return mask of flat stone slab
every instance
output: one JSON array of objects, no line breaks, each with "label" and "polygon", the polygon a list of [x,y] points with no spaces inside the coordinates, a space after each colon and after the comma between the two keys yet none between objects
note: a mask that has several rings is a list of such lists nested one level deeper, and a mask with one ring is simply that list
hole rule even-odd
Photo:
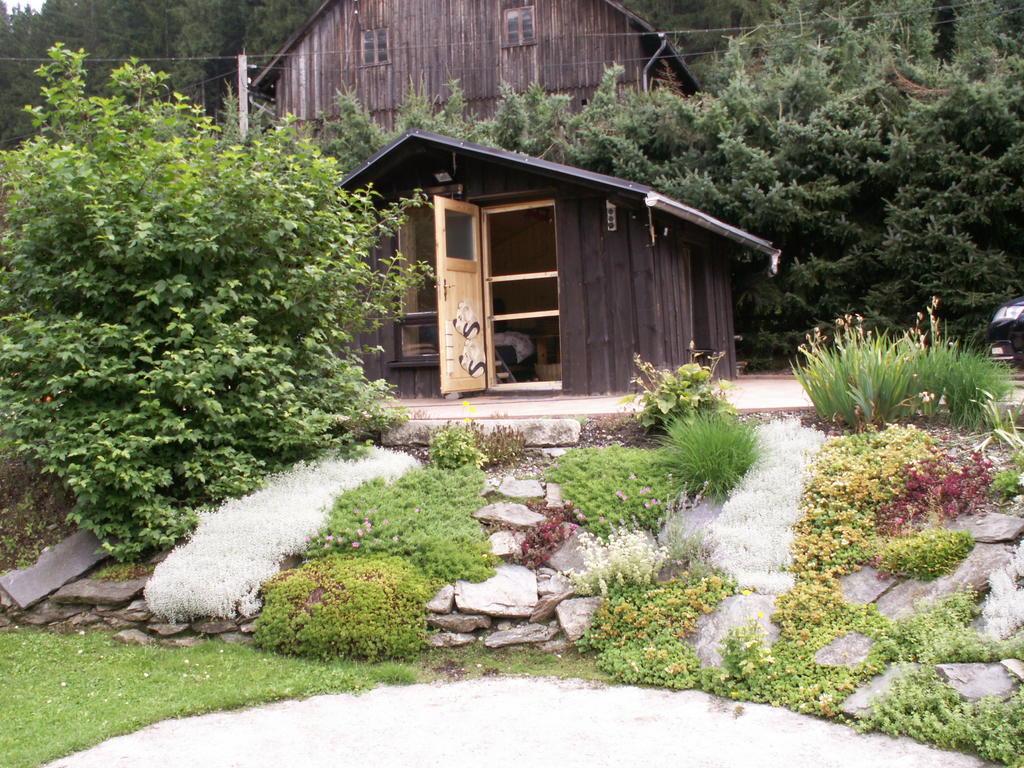
[{"label": "flat stone slab", "polygon": [[141,594],[145,586],[147,579],[141,578],[125,581],[104,581],[96,579],[84,579],[68,584],[60,589],[52,598],[54,602],[63,604],[112,605],[119,605],[133,600]]},{"label": "flat stone slab", "polygon": [[505,477],[498,487],[498,492],[506,496],[517,498],[544,498],[546,494],[544,487],[538,480],[532,479],[517,479],[513,477]]},{"label": "flat stone slab", "polygon": [[1024,681],[1024,661],[1017,659],[1003,659],[1000,663],[1005,669],[1021,681]]},{"label": "flat stone slab", "polygon": [[462,633],[470,633],[478,629],[490,628],[492,622],[490,616],[480,615],[469,615],[457,613],[429,616],[427,620],[428,624],[449,632]]},{"label": "flat stone slab", "polygon": [[444,585],[426,605],[426,610],[436,613],[448,613],[452,611],[454,604],[455,589],[453,585]]},{"label": "flat stone slab", "polygon": [[1015,541],[1024,533],[1024,518],[1000,513],[991,513],[955,518],[947,523],[946,527],[951,530],[967,531],[972,534],[977,543],[995,543]]},{"label": "flat stone slab", "polygon": [[721,666],[722,662],[721,653],[725,638],[732,629],[742,627],[755,621],[764,633],[764,642],[769,648],[779,636],[779,628],[769,619],[775,608],[775,597],[767,595],[751,594],[749,595],[734,595],[723,600],[714,612],[700,616],[692,641],[697,655],[703,666]]},{"label": "flat stone slab", "polygon": [[667,535],[670,529],[676,526],[680,527],[689,535],[701,534],[705,532],[713,521],[721,515],[722,505],[707,500],[703,500],[695,506],[686,506],[674,512],[670,518],[662,525],[657,537],[657,542],[663,545],[667,543]]},{"label": "flat stone slab", "polygon": [[201,620],[191,623],[191,629],[196,633],[209,635],[220,634],[237,630],[237,624],[233,621],[222,619],[210,619],[208,620]]},{"label": "flat stone slab", "polygon": [[541,597],[567,592],[571,592],[573,588],[572,582],[562,574],[556,572],[545,579],[538,577],[538,592]]},{"label": "flat stone slab", "polygon": [[471,634],[464,633],[442,632],[432,634],[428,635],[428,644],[432,647],[461,647],[472,643],[476,641],[476,636]]},{"label": "flat stone slab", "polygon": [[19,618],[19,622],[34,625],[43,625],[65,620],[85,610],[85,605],[64,605],[56,604],[51,600],[36,605]]},{"label": "flat stone slab", "polygon": [[842,666],[853,667],[865,662],[874,644],[872,639],[858,632],[852,632],[838,638],[828,645],[820,649],[815,655],[815,662],[824,666]]},{"label": "flat stone slab", "polygon": [[952,663],[935,665],[935,670],[939,677],[957,691],[964,700],[977,701],[983,698],[994,697],[1002,701],[1008,700],[1016,691],[1021,681],[1001,663],[988,664],[982,663]]},{"label": "flat stone slab", "polygon": [[502,631],[495,632],[484,639],[484,644],[489,648],[499,648],[514,645],[543,643],[551,640],[558,632],[558,628],[541,624],[532,623]]},{"label": "flat stone slab", "polygon": [[542,514],[533,511],[523,504],[512,502],[497,502],[483,507],[472,513],[473,517],[484,522],[520,528],[527,528],[536,526],[546,519]]},{"label": "flat stone slab", "polygon": [[562,509],[564,506],[564,500],[561,485],[553,482],[547,482],[545,489],[545,502],[548,507],[554,509]]},{"label": "flat stone slab", "polygon": [[549,620],[554,615],[559,604],[572,596],[573,592],[571,588],[559,593],[552,593],[542,596],[530,617],[530,621],[535,623]]},{"label": "flat stone slab", "polygon": [[155,644],[156,640],[140,630],[136,629],[126,629],[112,636],[114,640],[126,644],[147,646]]},{"label": "flat stone slab", "polygon": [[499,531],[492,534],[489,538],[492,553],[499,557],[519,557],[522,553],[522,544],[525,539],[525,535],[521,532],[505,531]]},{"label": "flat stone slab", "polygon": [[886,695],[894,682],[919,668],[919,664],[898,664],[891,666],[883,673],[872,678],[859,688],[844,701],[842,707],[844,713],[851,716],[859,716],[869,713],[875,700]]},{"label": "flat stone slab", "polygon": [[954,572],[931,582],[909,580],[895,586],[878,599],[877,604],[880,613],[891,620],[912,615],[917,602],[932,603],[967,588],[983,593],[988,587],[990,575],[1007,564],[1012,556],[1013,548],[998,544],[978,544]]},{"label": "flat stone slab", "polygon": [[455,587],[455,602],[460,612],[467,614],[481,614],[502,618],[525,618],[531,615],[538,601],[537,582],[534,572],[522,566],[506,564],[497,567],[495,576],[481,583],[472,583],[465,581],[457,581]]},{"label": "flat stone slab", "polygon": [[840,585],[843,596],[848,603],[866,604],[874,602],[899,581],[896,577],[888,576],[882,576],[878,570],[870,566],[864,566],[859,570],[840,579]]},{"label": "flat stone slab", "polygon": [[84,530],[79,531],[42,553],[34,565],[26,569],[12,571],[0,576],[0,589],[7,593],[20,608],[26,609],[69,582],[75,580],[107,556],[102,550],[101,543],[93,533]]},{"label": "flat stone slab", "polygon": [[[473,423],[485,433],[490,433],[499,428],[513,429],[523,433],[526,447],[552,447],[576,445],[579,441],[581,426],[577,420],[564,418],[550,418],[546,419],[476,419]],[[384,434],[382,441],[385,446],[397,446],[428,445],[432,433],[445,426],[465,424],[463,419],[412,419],[394,427]]]},{"label": "flat stone slab", "polygon": [[565,572],[573,571],[579,573],[586,569],[579,542],[580,533],[578,529],[570,535],[552,554],[547,561],[547,565],[556,571]]},{"label": "flat stone slab", "polygon": [[556,612],[559,623],[564,634],[572,642],[578,641],[591,626],[594,615],[604,602],[602,597],[585,597],[564,600],[557,605]]}]

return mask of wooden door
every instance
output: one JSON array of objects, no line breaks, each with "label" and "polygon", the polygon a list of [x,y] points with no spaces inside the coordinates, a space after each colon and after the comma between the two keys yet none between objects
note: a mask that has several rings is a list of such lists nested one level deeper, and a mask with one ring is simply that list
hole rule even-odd
[{"label": "wooden door", "polygon": [[435,195],[434,203],[436,250],[441,389],[442,394],[482,391],[487,387],[487,352],[485,315],[483,310],[480,235],[480,209],[476,206]]}]

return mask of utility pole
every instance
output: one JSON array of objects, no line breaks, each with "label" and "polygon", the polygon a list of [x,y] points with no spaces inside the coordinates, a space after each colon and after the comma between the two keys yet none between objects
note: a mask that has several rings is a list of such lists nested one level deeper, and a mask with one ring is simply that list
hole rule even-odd
[{"label": "utility pole", "polygon": [[244,51],[237,56],[237,88],[239,131],[242,141],[247,137],[249,120],[248,81],[248,70],[247,57]]}]

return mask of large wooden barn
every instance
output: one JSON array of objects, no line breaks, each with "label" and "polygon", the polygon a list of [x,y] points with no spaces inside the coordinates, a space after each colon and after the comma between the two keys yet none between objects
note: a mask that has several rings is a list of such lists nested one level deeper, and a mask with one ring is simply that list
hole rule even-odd
[{"label": "large wooden barn", "polygon": [[571,394],[627,393],[635,373],[634,354],[660,367],[677,367],[696,356],[721,357],[720,374],[731,377],[735,364],[730,277],[730,252],[738,245],[767,254],[773,269],[780,252],[770,243],[636,183],[506,151],[497,150],[422,131],[411,131],[394,140],[344,181],[349,189],[371,185],[387,199],[397,199],[423,189],[434,205],[417,208],[399,234],[380,244],[372,260],[401,252],[408,260],[428,262],[435,270],[436,283],[406,297],[405,314],[362,341],[384,350],[365,359],[367,376],[389,380],[404,398],[488,390],[549,389]]},{"label": "large wooden barn", "polygon": [[547,91],[569,94],[576,109],[590,100],[606,67],[616,62],[624,67],[623,82],[644,86],[655,79],[669,80],[688,93],[698,89],[698,82],[676,51],[650,24],[614,0],[326,0],[252,82],[251,91],[273,99],[278,117],[291,114],[304,121],[337,115],[336,94],[340,89],[354,93],[378,123],[391,128],[396,110],[404,101],[411,86],[420,89],[429,98],[445,101],[449,80],[458,79],[471,110],[481,117],[494,112],[503,84],[520,93],[536,81]]}]

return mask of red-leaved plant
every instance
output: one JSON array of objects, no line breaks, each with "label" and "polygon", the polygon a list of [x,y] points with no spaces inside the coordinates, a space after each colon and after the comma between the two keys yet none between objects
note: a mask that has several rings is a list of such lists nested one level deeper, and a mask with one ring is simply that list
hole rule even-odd
[{"label": "red-leaved plant", "polygon": [[992,478],[992,464],[975,451],[958,463],[951,456],[939,455],[919,462],[908,474],[903,492],[895,499],[878,510],[875,517],[876,531],[886,536],[905,535],[921,529],[930,523],[975,513],[988,501]]},{"label": "red-leaved plant", "polygon": [[545,521],[529,529],[521,545],[521,560],[523,564],[534,568],[543,566],[554,552],[578,528],[577,515],[571,503],[567,502],[563,508],[548,507],[542,503],[538,505],[527,504],[545,516]]}]

